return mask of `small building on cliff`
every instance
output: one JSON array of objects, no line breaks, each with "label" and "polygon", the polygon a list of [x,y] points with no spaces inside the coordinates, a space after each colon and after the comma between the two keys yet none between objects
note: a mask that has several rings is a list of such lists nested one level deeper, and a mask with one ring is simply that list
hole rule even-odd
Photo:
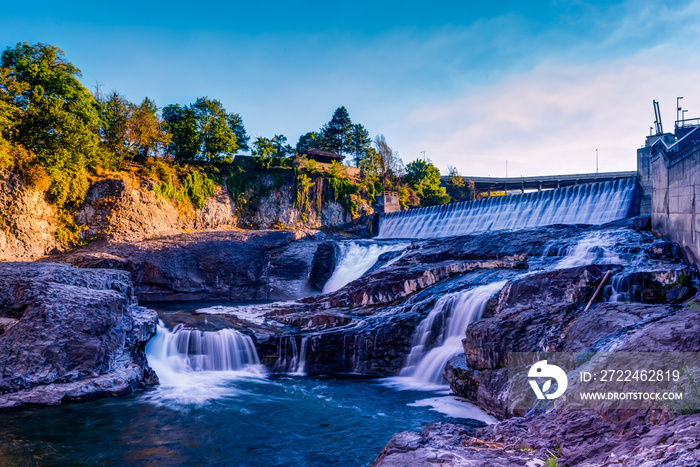
[{"label": "small building on cliff", "polygon": [[335,161],[341,164],[345,157],[345,156],[331,152],[312,148],[307,151],[307,157],[321,163],[325,163],[329,164]]}]

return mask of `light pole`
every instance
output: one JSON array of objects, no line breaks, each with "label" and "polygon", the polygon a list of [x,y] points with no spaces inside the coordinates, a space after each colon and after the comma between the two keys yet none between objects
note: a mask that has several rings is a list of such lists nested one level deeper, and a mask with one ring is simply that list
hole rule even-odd
[{"label": "light pole", "polygon": [[683,99],[683,97],[677,97],[677,122],[680,120],[679,115],[682,109],[679,102],[680,102],[681,99]]},{"label": "light pole", "polygon": [[419,151],[423,154],[424,158],[424,162],[426,162],[426,152],[424,149],[423,151]]}]

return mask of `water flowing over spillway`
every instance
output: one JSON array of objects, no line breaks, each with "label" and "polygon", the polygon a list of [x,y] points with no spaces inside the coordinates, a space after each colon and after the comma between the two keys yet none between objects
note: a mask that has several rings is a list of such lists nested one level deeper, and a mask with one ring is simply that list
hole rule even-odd
[{"label": "water flowing over spillway", "polygon": [[469,324],[481,318],[488,300],[505,285],[505,281],[499,281],[465,291],[444,296],[439,299],[429,314],[416,329],[412,349],[400,374],[401,376],[410,377],[413,381],[431,384],[445,384],[442,374],[446,364],[449,359],[463,352],[461,341]]},{"label": "water flowing over spillway", "polygon": [[457,203],[385,214],[381,216],[378,238],[433,238],[462,235],[492,230],[514,229],[557,224],[602,224],[627,217],[636,184],[634,177],[613,181],[589,184],[518,195],[496,197],[485,200]]}]

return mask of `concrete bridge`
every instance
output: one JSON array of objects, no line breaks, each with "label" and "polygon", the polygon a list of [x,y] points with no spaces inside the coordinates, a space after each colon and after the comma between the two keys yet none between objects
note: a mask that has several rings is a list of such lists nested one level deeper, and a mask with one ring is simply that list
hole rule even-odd
[{"label": "concrete bridge", "polygon": [[[544,189],[551,189],[582,184],[609,181],[637,176],[637,171],[627,171],[623,172],[613,172],[580,174],[519,177],[477,177],[465,176],[461,177],[466,181],[473,181],[476,193],[487,193],[491,194],[492,191],[519,191],[523,193],[527,190],[535,190],[540,191]],[[442,176],[443,185],[449,180],[449,176]]]}]

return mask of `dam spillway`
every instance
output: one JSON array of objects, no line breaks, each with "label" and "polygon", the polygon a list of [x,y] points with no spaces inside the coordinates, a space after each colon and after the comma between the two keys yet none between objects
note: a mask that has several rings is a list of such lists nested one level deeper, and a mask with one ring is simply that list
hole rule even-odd
[{"label": "dam spillway", "polygon": [[602,224],[624,218],[628,215],[637,182],[635,178],[626,178],[618,180],[574,186],[545,191],[498,197],[483,200],[463,202],[384,214],[380,216],[378,238],[434,238],[463,235],[487,231],[525,228],[557,224]]}]

